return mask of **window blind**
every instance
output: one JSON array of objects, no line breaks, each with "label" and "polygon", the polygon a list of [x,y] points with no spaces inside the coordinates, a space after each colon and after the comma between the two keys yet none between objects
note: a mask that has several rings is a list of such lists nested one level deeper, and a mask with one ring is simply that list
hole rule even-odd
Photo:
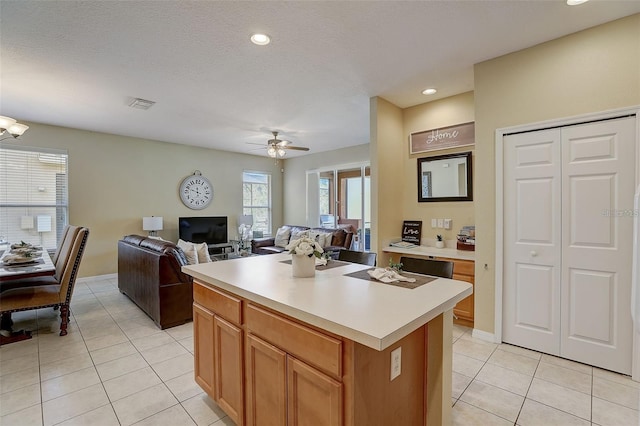
[{"label": "window blind", "polygon": [[0,241],[13,243],[23,241],[42,246],[50,251],[56,248],[63,229],[68,222],[68,155],[66,151],[41,148],[0,144]]}]

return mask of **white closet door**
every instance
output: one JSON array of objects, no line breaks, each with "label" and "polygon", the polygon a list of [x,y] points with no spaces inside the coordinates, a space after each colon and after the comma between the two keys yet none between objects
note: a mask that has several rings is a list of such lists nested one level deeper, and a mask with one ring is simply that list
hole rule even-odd
[{"label": "white closet door", "polygon": [[633,210],[635,171],[635,118],[626,118],[568,127],[562,129],[562,253],[561,356],[589,364],[627,374],[631,374],[632,340],[632,323],[630,310],[633,218],[630,214]]},{"label": "white closet door", "polygon": [[503,341],[558,356],[560,349],[560,285],[561,271],[560,212],[561,170],[560,129],[504,136],[504,248],[503,301]]}]

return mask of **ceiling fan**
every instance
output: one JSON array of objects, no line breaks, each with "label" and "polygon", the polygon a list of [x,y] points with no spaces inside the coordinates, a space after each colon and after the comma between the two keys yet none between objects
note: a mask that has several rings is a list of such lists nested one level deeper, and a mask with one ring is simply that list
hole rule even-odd
[{"label": "ceiling fan", "polygon": [[282,158],[286,155],[286,150],[290,150],[309,151],[309,148],[305,147],[293,146],[290,141],[278,139],[278,131],[272,131],[273,138],[267,141],[267,153],[269,157],[277,159]]}]

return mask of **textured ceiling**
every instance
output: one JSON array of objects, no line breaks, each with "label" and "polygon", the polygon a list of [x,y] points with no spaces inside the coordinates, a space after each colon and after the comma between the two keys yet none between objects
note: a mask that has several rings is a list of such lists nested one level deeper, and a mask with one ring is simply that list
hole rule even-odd
[{"label": "textured ceiling", "polygon": [[[369,142],[369,98],[379,95],[402,108],[473,90],[473,64],[625,16],[640,12],[640,1],[592,1],[576,7],[566,7],[564,0],[542,1],[356,1],[296,2],[196,1],[1,1],[0,6],[0,113],[16,119],[246,153],[265,155],[265,150],[249,143],[265,144],[273,129],[295,144],[310,147],[310,154]],[[252,32],[263,32],[272,36],[272,44],[261,48],[248,42]],[[157,102],[148,112],[127,107],[133,96]],[[420,91],[433,85],[439,89],[437,96],[425,97]],[[295,150],[289,156],[306,154]]]}]

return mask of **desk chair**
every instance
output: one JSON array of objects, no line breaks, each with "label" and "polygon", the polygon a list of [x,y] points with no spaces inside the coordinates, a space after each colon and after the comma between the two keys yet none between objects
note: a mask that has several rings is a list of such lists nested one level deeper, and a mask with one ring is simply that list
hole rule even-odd
[{"label": "desk chair", "polygon": [[449,261],[444,261],[429,259],[422,259],[406,257],[401,257],[400,262],[404,271],[452,279],[453,273],[453,262]]},{"label": "desk chair", "polygon": [[344,249],[338,251],[338,260],[372,266],[375,266],[377,254],[372,252],[365,252],[355,251]]},{"label": "desk chair", "polygon": [[[11,288],[2,292],[0,299],[0,314],[5,315],[14,312],[37,309],[48,307],[59,307],[61,319],[60,336],[66,335],[69,318],[69,307],[78,271],[88,236],[89,230],[83,227],[70,227],[69,232],[73,237],[67,237],[58,257],[59,268],[56,264],[56,275],[52,277],[46,277],[31,279],[24,283],[29,286]],[[17,279],[13,284],[20,284]]]}]

